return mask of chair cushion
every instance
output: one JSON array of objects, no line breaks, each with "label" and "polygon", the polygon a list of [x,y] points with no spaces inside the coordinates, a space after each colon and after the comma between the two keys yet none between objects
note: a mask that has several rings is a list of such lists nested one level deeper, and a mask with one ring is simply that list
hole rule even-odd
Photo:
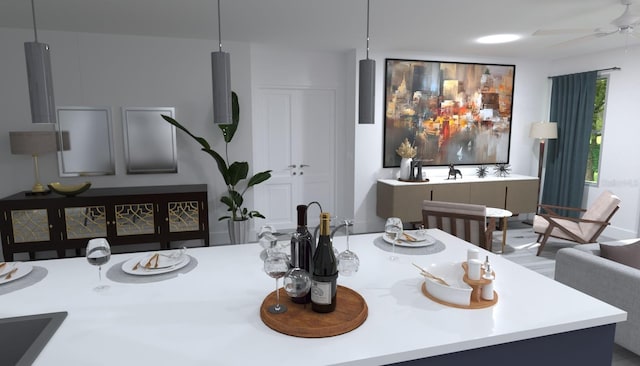
[{"label": "chair cushion", "polygon": [[[558,225],[563,227],[572,233],[580,237],[584,236],[583,235],[579,224],[573,221],[565,219],[559,218],[552,218]],[[533,221],[533,226],[534,232],[540,234],[544,234],[548,227],[549,223],[546,218],[536,215]],[[572,238],[563,231],[556,227],[551,231],[551,236],[555,237],[569,240],[574,241],[574,239]]]},{"label": "chair cushion", "polygon": [[640,269],[640,241],[632,244],[619,246],[615,245],[608,245],[600,243],[600,253],[602,257],[635,268]]},{"label": "chair cushion", "polygon": [[[593,203],[582,216],[582,219],[601,221],[607,221],[607,220],[611,214],[620,203],[620,199],[609,191],[604,191]],[[583,239],[590,240],[597,232],[601,228],[601,224],[585,223],[584,222],[579,224]]]}]

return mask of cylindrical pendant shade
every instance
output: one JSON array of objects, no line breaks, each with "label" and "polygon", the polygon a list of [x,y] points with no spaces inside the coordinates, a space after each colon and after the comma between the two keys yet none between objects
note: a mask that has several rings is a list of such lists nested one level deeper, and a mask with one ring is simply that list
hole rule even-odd
[{"label": "cylindrical pendant shade", "polygon": [[219,51],[211,53],[212,61],[212,74],[213,96],[213,112],[214,118],[213,120],[215,124],[232,124],[232,95],[230,79],[230,57],[229,53]]},{"label": "cylindrical pendant shade", "polygon": [[32,121],[34,123],[56,123],[56,118],[55,106],[53,90],[49,45],[37,42],[24,42],[26,61]]},{"label": "cylindrical pendant shade", "polygon": [[358,120],[360,124],[374,124],[375,97],[375,61],[371,59],[364,59],[359,61],[359,113]]}]

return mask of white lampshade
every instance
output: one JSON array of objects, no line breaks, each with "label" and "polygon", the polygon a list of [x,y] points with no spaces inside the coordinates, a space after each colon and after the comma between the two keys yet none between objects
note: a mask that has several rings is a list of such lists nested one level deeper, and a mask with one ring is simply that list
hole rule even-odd
[{"label": "white lampshade", "polygon": [[557,122],[535,122],[531,124],[530,132],[529,136],[532,138],[543,139],[557,139]]}]

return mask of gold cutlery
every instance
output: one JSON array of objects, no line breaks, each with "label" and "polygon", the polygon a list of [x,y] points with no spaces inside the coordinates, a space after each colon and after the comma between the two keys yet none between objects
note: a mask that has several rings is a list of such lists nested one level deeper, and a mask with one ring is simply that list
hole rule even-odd
[{"label": "gold cutlery", "polygon": [[158,253],[157,253],[153,255],[152,255],[144,266],[144,268],[151,268],[151,264],[152,264],[154,259],[156,259],[156,268],[158,265],[158,260],[157,262]]},{"label": "gold cutlery", "polygon": [[151,268],[152,264],[154,261],[155,259],[155,263],[154,268],[157,268],[158,266],[158,260],[159,254],[157,253],[155,253],[147,262],[144,266],[146,269]]},{"label": "gold cutlery", "polygon": [[412,263],[416,268],[420,269],[422,275],[423,274],[425,276],[430,278],[446,286],[450,286],[448,283],[441,278],[434,275],[427,271],[423,268],[414,263]]},{"label": "gold cutlery", "polygon": [[140,265],[140,261],[138,261],[134,266],[132,269],[132,270],[136,270],[138,269]]},{"label": "gold cutlery", "polygon": [[405,232],[403,232],[403,236],[405,237],[406,241],[413,242],[419,241],[415,237],[410,235]]},{"label": "gold cutlery", "polygon": [[11,279],[12,276],[16,271],[17,273],[18,267],[14,267],[12,270],[7,273],[4,277],[5,280],[7,280]]},{"label": "gold cutlery", "polygon": [[0,265],[0,269],[4,267],[6,264],[6,262],[1,262]]}]

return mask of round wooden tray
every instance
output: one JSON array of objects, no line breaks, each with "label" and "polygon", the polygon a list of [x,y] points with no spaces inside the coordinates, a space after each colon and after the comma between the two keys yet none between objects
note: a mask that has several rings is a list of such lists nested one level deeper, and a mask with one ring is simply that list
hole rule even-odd
[{"label": "round wooden tray", "polygon": [[292,302],[282,289],[280,295],[281,303],[286,305],[288,309],[285,313],[277,314],[270,313],[267,309],[276,302],[276,291],[271,292],[264,300],[260,309],[260,317],[265,324],[272,329],[284,334],[300,337],[313,338],[330,337],[346,333],[360,326],[366,320],[368,313],[368,307],[363,297],[352,289],[337,285],[337,302],[335,311],[328,313],[316,313],[311,308],[311,304],[299,304]]}]

